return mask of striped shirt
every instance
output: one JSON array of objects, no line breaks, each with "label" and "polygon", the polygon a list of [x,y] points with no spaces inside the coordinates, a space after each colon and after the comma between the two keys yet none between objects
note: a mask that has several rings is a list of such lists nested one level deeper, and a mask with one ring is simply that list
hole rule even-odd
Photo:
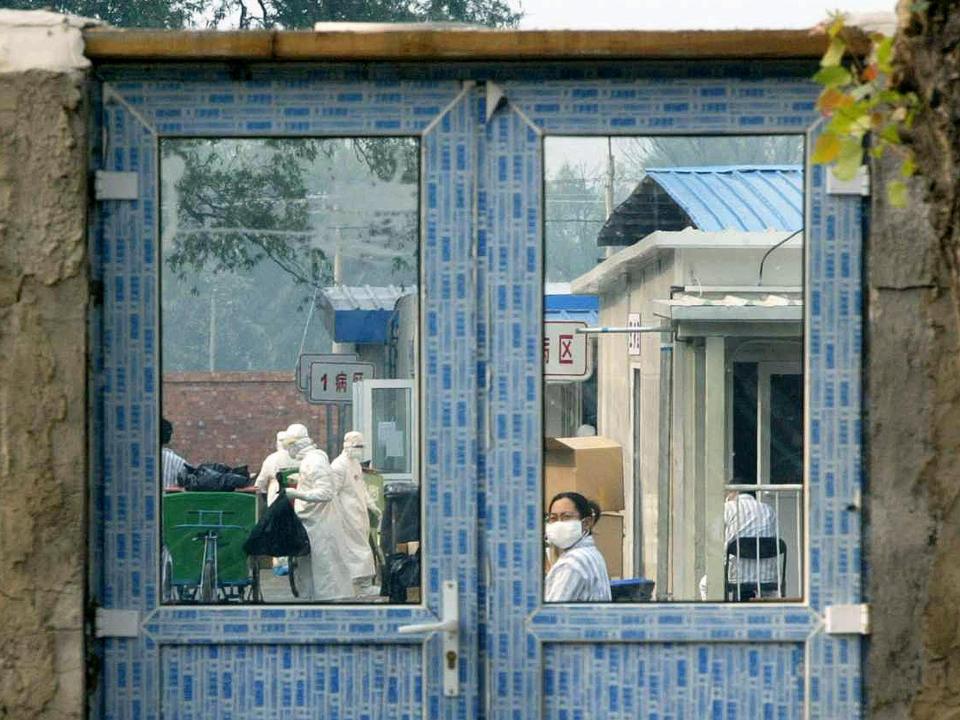
[{"label": "striped shirt", "polygon": [[161,465],[163,488],[177,487],[177,475],[186,463],[184,459],[168,447],[162,448]]},{"label": "striped shirt", "polygon": [[[737,538],[756,537],[776,537],[777,532],[775,512],[771,506],[759,501],[753,496],[741,493],[735,499],[726,501],[724,506],[725,528],[725,546]],[[752,583],[758,581],[762,583],[776,583],[779,558],[775,557],[758,560],[731,556],[729,560],[728,582]]]},{"label": "striped shirt", "polygon": [[548,573],[545,582],[545,601],[550,602],[573,602],[577,601],[598,602],[611,602],[611,585],[604,558],[596,546],[593,537],[588,535],[571,548],[563,552]]}]

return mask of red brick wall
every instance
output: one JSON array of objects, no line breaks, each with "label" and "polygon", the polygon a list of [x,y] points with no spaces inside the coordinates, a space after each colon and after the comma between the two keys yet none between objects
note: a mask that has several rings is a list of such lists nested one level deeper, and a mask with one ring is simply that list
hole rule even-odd
[{"label": "red brick wall", "polygon": [[174,426],[174,434],[170,446],[192,464],[204,462],[220,462],[233,466],[247,464],[252,473],[256,473],[264,457],[275,449],[276,432],[297,421],[307,426],[314,441],[333,458],[339,452],[340,414],[338,406],[309,404],[296,386],[292,372],[188,372],[163,374],[162,413]]}]

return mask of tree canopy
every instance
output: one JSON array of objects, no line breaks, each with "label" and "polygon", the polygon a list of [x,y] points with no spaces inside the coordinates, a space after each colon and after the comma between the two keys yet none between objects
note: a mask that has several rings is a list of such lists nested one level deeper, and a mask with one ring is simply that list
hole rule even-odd
[{"label": "tree canopy", "polygon": [[178,28],[272,28],[309,29],[317,22],[462,22],[495,27],[515,26],[523,13],[514,11],[506,0],[135,0],[6,0],[5,6],[14,9],[48,9],[97,19],[119,27]]}]

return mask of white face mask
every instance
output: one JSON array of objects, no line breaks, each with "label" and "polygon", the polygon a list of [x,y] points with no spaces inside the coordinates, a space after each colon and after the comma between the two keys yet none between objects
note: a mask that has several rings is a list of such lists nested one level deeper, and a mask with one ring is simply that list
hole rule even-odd
[{"label": "white face mask", "polygon": [[585,534],[582,527],[582,520],[574,520],[558,521],[547,524],[545,530],[547,539],[549,543],[562,550],[568,549],[579,541]]},{"label": "white face mask", "polygon": [[352,447],[347,449],[347,455],[349,459],[357,461],[361,461],[363,457],[363,448],[359,447]]}]

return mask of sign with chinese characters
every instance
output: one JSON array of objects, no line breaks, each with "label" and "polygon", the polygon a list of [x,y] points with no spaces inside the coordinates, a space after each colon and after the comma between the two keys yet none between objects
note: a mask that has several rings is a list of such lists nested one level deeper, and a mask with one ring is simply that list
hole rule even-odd
[{"label": "sign with chinese characters", "polygon": [[332,402],[351,403],[353,399],[353,387],[355,383],[375,378],[375,369],[372,363],[346,360],[334,362],[325,361],[310,363],[310,379],[307,398],[312,403],[327,403]]},{"label": "sign with chinese characters", "polygon": [[548,321],[544,322],[543,351],[544,379],[549,380],[582,380],[588,378],[590,374],[588,359],[588,336],[577,332],[577,328],[587,328],[587,323],[579,321]]},{"label": "sign with chinese characters", "polygon": [[358,361],[358,356],[354,353],[343,353],[339,354],[329,353],[304,353],[299,356],[296,375],[297,387],[306,394],[310,385],[310,375],[312,362],[335,362],[344,361],[351,362]]},{"label": "sign with chinese characters", "polygon": [[[628,355],[633,356],[639,356],[641,353],[641,340],[642,334],[639,332],[632,332],[629,334],[628,349]],[[641,314],[632,312],[628,314],[627,328],[641,328]]]}]

